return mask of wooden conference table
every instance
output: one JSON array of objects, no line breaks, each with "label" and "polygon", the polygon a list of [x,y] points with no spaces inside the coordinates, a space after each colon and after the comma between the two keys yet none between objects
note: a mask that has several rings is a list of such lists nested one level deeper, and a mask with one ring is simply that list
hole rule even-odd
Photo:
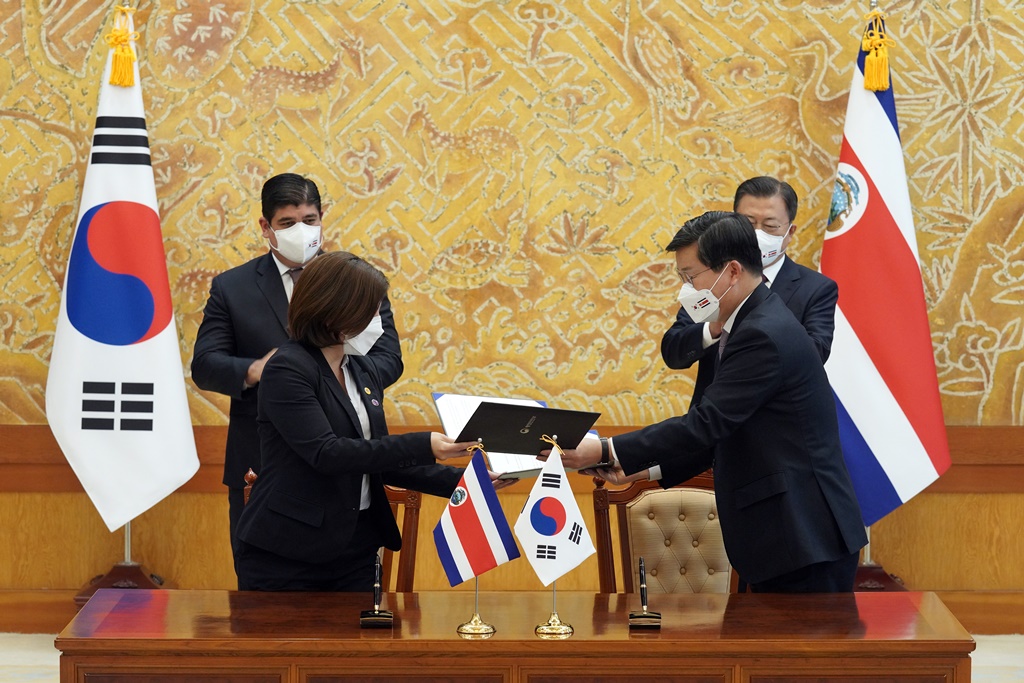
[{"label": "wooden conference table", "polygon": [[463,640],[455,629],[473,615],[473,592],[461,591],[385,594],[383,607],[395,611],[392,629],[359,629],[359,613],[371,600],[368,594],[338,594],[104,589],[97,592],[56,639],[63,683],[183,683],[392,681],[528,681],[535,683],[602,681],[778,683],[782,681],[883,681],[951,683],[969,682],[973,641],[935,594],[910,592],[825,595],[686,594],[652,595],[650,609],[663,613],[660,631],[629,631],[626,616],[640,606],[635,595],[559,592],[557,614],[576,631],[566,640],[541,640],[533,631],[552,614],[551,592],[497,592],[480,594],[480,616],[498,629],[488,640]]}]

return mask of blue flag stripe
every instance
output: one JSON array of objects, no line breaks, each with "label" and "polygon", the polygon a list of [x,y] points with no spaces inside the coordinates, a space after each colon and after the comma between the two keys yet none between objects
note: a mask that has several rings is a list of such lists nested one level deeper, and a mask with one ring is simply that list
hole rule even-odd
[{"label": "blue flag stripe", "polygon": [[870,526],[903,503],[884,470],[873,453],[845,407],[836,394],[835,399],[841,442],[845,459],[860,507],[864,525]]},{"label": "blue flag stripe", "polygon": [[[496,523],[496,528],[509,560],[515,559],[520,556],[518,548],[512,534],[511,529],[507,523]],[[492,518],[496,520],[506,520],[497,493],[492,486],[481,486],[483,496]],[[487,483],[490,479],[483,458],[474,458],[469,465],[475,469],[479,481]]]},{"label": "blue flag stripe", "polygon": [[461,575],[455,562],[440,523],[435,528],[433,532],[437,553],[451,586],[454,586],[466,580]]}]

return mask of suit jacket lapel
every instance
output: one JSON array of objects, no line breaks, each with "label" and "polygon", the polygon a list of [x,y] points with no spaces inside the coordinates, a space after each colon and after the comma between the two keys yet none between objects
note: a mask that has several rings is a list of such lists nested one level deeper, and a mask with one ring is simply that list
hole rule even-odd
[{"label": "suit jacket lapel", "polygon": [[376,385],[370,381],[369,375],[365,372],[359,361],[350,358],[348,367],[355,383],[360,398],[367,412],[369,418],[372,438],[376,438],[388,434],[384,415],[382,396]]},{"label": "suit jacket lapel", "polygon": [[788,303],[793,294],[797,291],[800,279],[799,270],[795,267],[795,263],[788,256],[784,256],[784,261],[774,281],[771,286],[771,291],[781,298],[784,303]]},{"label": "suit jacket lapel", "polygon": [[322,379],[334,399],[348,417],[352,426],[353,433],[362,436],[359,420],[343,387],[338,381],[336,376],[320,349],[303,343],[303,346],[315,360],[320,371]]},{"label": "suit jacket lapel", "polygon": [[[382,398],[376,386],[370,382],[368,376],[356,362],[349,358],[348,368],[359,397],[369,417],[371,438],[378,438],[388,433],[385,420]],[[315,358],[324,381],[332,395],[349,419],[355,434],[362,436],[360,420],[346,391],[337,380],[333,370],[329,365],[322,352],[314,347],[303,345]]]},{"label": "suit jacket lapel", "polygon": [[769,296],[775,290],[771,290],[763,284],[760,284],[751,294],[738,312],[732,328],[733,335],[746,316]]},{"label": "suit jacket lapel", "polygon": [[256,266],[256,284],[268,301],[283,329],[287,330],[288,301],[277,265],[269,251]]}]

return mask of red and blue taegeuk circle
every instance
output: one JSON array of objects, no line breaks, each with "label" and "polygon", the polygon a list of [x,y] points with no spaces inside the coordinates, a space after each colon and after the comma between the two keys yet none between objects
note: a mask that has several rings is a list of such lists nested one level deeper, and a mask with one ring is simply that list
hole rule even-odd
[{"label": "red and blue taegeuk circle", "polygon": [[65,297],[68,317],[75,329],[88,338],[101,343],[122,346],[143,342],[155,336],[168,326],[172,317],[172,306],[159,217],[150,206],[128,201],[114,201],[94,206],[83,215],[74,240],[68,266]]},{"label": "red and blue taegeuk circle", "polygon": [[529,519],[534,530],[541,535],[550,536],[555,536],[564,529],[567,517],[566,511],[562,503],[557,498],[545,497],[537,501],[530,511]]}]

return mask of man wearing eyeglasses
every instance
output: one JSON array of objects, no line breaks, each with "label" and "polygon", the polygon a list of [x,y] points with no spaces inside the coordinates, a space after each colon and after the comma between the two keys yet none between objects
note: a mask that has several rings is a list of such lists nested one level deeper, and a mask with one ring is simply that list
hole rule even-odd
[{"label": "man wearing eyeglasses", "polygon": [[[765,175],[745,180],[735,191],[733,211],[749,219],[754,228],[761,252],[763,281],[782,300],[808,333],[822,361],[828,358],[833,337],[838,288],[833,280],[788,258],[785,253],[797,228],[795,221],[798,204],[797,194],[788,183]],[[674,323],[661,339],[661,354],[667,366],[674,369],[687,369],[697,362],[698,367],[691,407],[697,405],[715,376],[722,322],[695,320],[707,308],[706,303],[691,312],[682,304]],[[692,285],[684,279],[683,291],[680,295],[680,303],[693,292]],[[721,292],[721,287],[712,287],[711,292]],[[666,251],[676,251],[671,242]]]}]

